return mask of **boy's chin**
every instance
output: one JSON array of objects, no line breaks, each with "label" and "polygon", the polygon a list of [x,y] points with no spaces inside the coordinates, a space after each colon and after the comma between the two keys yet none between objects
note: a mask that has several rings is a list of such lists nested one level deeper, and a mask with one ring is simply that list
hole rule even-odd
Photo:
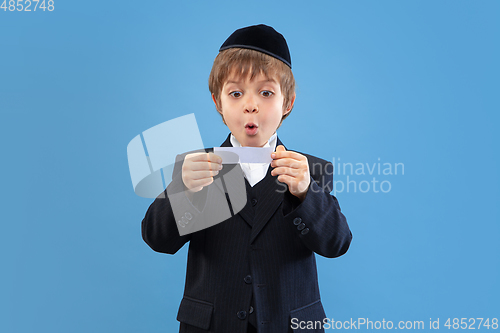
[{"label": "boy's chin", "polygon": [[241,146],[248,147],[263,147],[265,145],[265,141],[264,143],[259,143],[259,144],[257,143],[253,144],[255,143],[244,144]]},{"label": "boy's chin", "polygon": [[240,142],[241,145],[245,147],[262,147],[265,145],[266,141],[262,142],[261,138],[260,138],[256,136],[248,136],[244,138],[243,142]]}]

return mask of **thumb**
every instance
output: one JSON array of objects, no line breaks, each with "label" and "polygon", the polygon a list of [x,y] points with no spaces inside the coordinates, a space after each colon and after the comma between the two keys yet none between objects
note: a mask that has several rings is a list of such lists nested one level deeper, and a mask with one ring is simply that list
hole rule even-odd
[{"label": "thumb", "polygon": [[280,145],[276,147],[276,152],[286,151],[286,150],[283,145]]}]

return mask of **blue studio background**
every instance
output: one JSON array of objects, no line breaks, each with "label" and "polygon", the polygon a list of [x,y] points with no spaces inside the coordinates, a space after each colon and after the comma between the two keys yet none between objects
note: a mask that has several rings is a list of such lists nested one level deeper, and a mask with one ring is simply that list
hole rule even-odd
[{"label": "blue studio background", "polygon": [[[184,286],[187,246],[174,256],[155,253],[141,240],[140,223],[151,201],[134,195],[127,162],[126,146],[133,137],[156,124],[194,112],[205,146],[219,146],[229,133],[213,107],[206,82],[219,46],[236,28],[261,23],[273,26],[288,39],[298,89],[295,109],[277,133],[290,149],[307,152],[336,162],[337,197],[354,235],[348,254],[336,259],[317,258],[323,304],[328,316],[337,320],[367,318],[373,321],[425,321],[440,319],[441,331],[447,318],[500,318],[499,176],[498,135],[499,114],[500,5],[499,1],[295,1],[246,3],[195,1],[55,1],[55,11],[0,11],[0,91],[1,141],[0,332],[175,332],[178,328],[176,317]],[[369,165],[364,175],[351,175],[342,163]],[[385,162],[392,166],[392,175],[387,173]],[[394,175],[396,162],[402,164]]]}]

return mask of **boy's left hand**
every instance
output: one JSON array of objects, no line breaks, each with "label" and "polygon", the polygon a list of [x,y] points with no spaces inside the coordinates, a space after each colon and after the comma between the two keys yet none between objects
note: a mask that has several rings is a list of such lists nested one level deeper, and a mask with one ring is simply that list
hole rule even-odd
[{"label": "boy's left hand", "polygon": [[273,159],[270,166],[274,168],[271,172],[272,177],[278,175],[278,180],[281,182],[286,183],[291,194],[303,201],[307,193],[310,183],[310,175],[308,161],[306,157],[296,152],[290,151],[286,151],[283,145],[277,147],[275,152],[270,155]]}]

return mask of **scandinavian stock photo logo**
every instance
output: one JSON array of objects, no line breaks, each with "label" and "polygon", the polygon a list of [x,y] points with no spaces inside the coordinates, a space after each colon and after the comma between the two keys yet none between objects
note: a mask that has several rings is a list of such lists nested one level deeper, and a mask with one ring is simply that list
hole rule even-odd
[{"label": "scandinavian stock photo logo", "polygon": [[333,191],[335,196],[338,193],[389,193],[392,189],[391,179],[396,176],[403,176],[405,173],[404,163],[399,162],[393,163],[384,161],[379,157],[377,161],[367,162],[345,162],[339,157],[332,159],[333,168],[332,172],[333,178]]},{"label": "scandinavian stock photo logo", "polygon": [[[309,190],[318,192],[323,191],[328,193],[333,192],[334,197],[340,193],[389,193],[392,189],[391,177],[398,176],[403,176],[405,171],[404,163],[399,162],[395,163],[385,162],[379,157],[375,162],[343,162],[340,157],[333,157],[330,163],[326,164],[320,163],[312,163],[310,173],[317,178],[323,179],[323,181],[315,180],[318,186],[314,187],[311,186]],[[285,193],[288,189],[285,184],[280,183],[276,180],[281,187],[277,191]]]}]

